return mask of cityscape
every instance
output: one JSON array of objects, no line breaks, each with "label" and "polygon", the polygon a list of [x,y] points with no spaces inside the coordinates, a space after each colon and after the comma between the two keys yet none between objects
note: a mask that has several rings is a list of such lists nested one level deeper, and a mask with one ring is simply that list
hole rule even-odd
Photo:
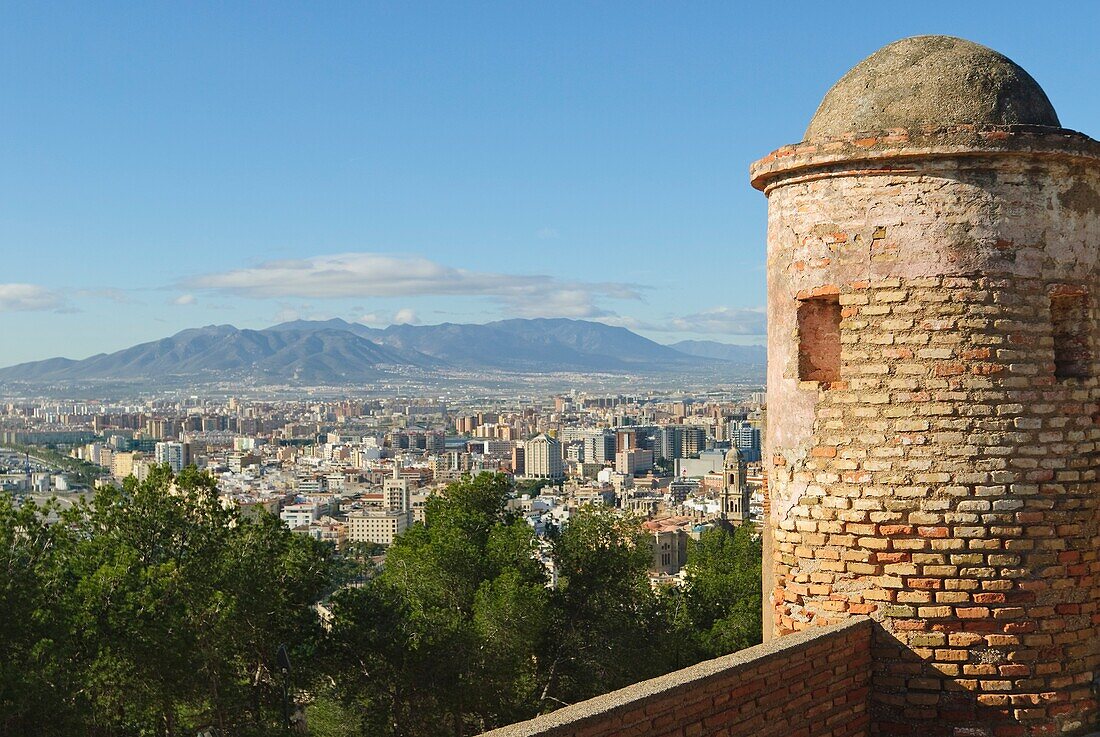
[{"label": "cityscape", "polygon": [[431,398],[307,401],[188,398],[125,403],[27,401],[7,404],[0,420],[0,443],[7,449],[0,472],[0,488],[17,499],[86,496],[102,485],[120,485],[128,476],[144,482],[154,467],[166,464],[175,474],[192,465],[215,476],[220,499],[247,514],[272,513],[297,533],[332,543],[341,551],[349,543],[388,546],[411,525],[424,522],[425,500],[453,482],[483,473],[503,473],[515,478],[521,493],[509,504],[541,536],[548,526],[565,526],[573,509],[595,503],[645,518],[653,552],[652,581],[676,581],[686,561],[687,539],[716,524],[756,524],[761,515],[761,430],[765,420],[762,391],[735,400],[710,397],[556,395],[541,403],[501,397],[488,406],[475,403],[453,405]]},{"label": "cityscape", "polygon": [[933,2],[896,11],[879,5],[452,5],[433,3],[16,6],[0,9],[5,55],[0,277],[0,737],[1100,737],[1100,161],[1095,34],[1100,6]]}]

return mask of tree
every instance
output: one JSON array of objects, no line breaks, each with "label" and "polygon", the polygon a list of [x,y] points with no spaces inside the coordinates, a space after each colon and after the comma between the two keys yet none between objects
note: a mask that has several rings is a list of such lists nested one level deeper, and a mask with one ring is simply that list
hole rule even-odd
[{"label": "tree", "polygon": [[664,672],[661,646],[667,632],[660,599],[647,582],[651,552],[637,519],[623,516],[613,509],[593,505],[578,510],[554,542],[553,555],[560,576],[553,602],[553,636],[548,638],[547,666],[544,671],[543,710],[590,697]]},{"label": "tree", "polygon": [[327,645],[334,671],[330,696],[353,713],[366,732],[383,735],[464,735],[505,724],[534,712],[536,655],[548,595],[543,567],[533,557],[537,542],[527,524],[504,513],[511,486],[504,475],[486,473],[449,485],[445,494],[428,500],[425,523],[406,530],[389,549],[383,571],[362,589],[343,591],[333,597],[334,621]]},{"label": "tree", "polygon": [[518,496],[527,495],[534,497],[539,496],[543,488],[554,486],[554,481],[550,479],[526,479],[515,481],[515,491]]},{"label": "tree", "polygon": [[[650,544],[638,521],[597,505],[574,512],[568,526],[541,543],[524,520],[505,511],[511,490],[507,477],[488,473],[453,484],[427,505],[426,523],[412,526],[391,545],[384,565],[365,574],[350,561],[339,561],[329,545],[293,533],[271,515],[248,520],[219,500],[213,478],[190,468],[176,475],[160,466],[142,483],[132,478],[65,512],[0,498],[0,612],[0,734],[171,737],[214,726],[223,734],[262,735],[280,732],[283,699],[275,660],[280,642],[288,645],[297,683],[310,695],[314,734],[330,737],[365,734],[387,737],[463,736],[519,720],[760,641],[760,545],[749,529],[709,531],[690,547],[686,587],[654,590],[649,583]],[[560,580],[549,589],[539,546],[548,544]],[[315,607],[322,600],[330,615],[324,628]]]},{"label": "tree", "polygon": [[400,737],[428,737],[469,734],[511,723],[724,653],[759,639],[759,545],[746,530],[732,537],[722,530],[708,532],[690,551],[691,578],[687,589],[653,589],[648,582],[652,548],[637,519],[597,505],[575,511],[566,527],[547,536],[560,583],[550,590],[531,528],[505,512],[510,485],[500,475],[484,474],[449,485],[444,494],[429,501],[424,525],[415,525],[397,538],[380,573],[362,587],[340,591],[331,600],[333,618],[323,660],[331,667],[314,709],[326,726],[323,737],[343,737],[345,725],[354,725],[353,733]]},{"label": "tree", "polygon": [[[220,503],[213,478],[189,468],[177,476],[160,466],[143,483],[129,478],[121,489],[101,489],[90,504],[79,506],[62,517],[62,523],[47,528],[40,511],[30,506],[0,511],[0,537],[20,542],[12,548],[29,561],[39,552],[18,590],[33,591],[36,610],[32,619],[49,625],[0,643],[0,662],[18,661],[30,641],[64,667],[60,670],[44,659],[29,663],[24,675],[28,683],[0,702],[0,723],[35,724],[23,734],[175,735],[212,725],[236,734],[264,734],[280,723],[282,694],[272,675],[279,642],[289,642],[307,676],[320,626],[312,607],[329,587],[333,567],[328,546],[292,533],[271,516],[250,521]],[[66,679],[52,688],[60,702],[51,713],[35,700],[35,678],[51,680],[55,674]],[[49,556],[38,539],[56,541]],[[49,630],[66,635],[63,641],[47,639]]]},{"label": "tree", "polygon": [[762,642],[761,544],[751,526],[740,526],[732,534],[720,527],[703,532],[698,542],[691,542],[686,569],[686,585],[683,591],[687,615],[697,634],[698,641],[706,657],[716,657]]},{"label": "tree", "polygon": [[[363,586],[340,590],[328,604],[332,614],[329,632],[322,645],[321,658],[325,666],[325,677],[318,682],[318,695],[307,712],[311,730],[321,737],[337,737],[344,734],[381,735],[418,734],[410,722],[419,715],[410,711],[408,687],[416,687],[407,658],[410,633],[406,626],[409,616],[405,603],[377,579],[370,579]],[[315,722],[314,715],[321,716],[321,722]]]},{"label": "tree", "polygon": [[65,525],[47,525],[46,518],[58,511],[51,505],[40,507],[32,502],[16,507],[9,495],[0,495],[0,610],[3,614],[3,624],[0,628],[0,734],[57,734],[76,733],[80,720],[68,696],[80,688],[79,674],[71,667],[73,655],[72,631],[67,620],[65,593],[68,584],[62,566],[73,540]]},{"label": "tree", "polygon": [[655,459],[654,464],[655,469],[659,471],[663,475],[667,475],[671,473],[674,467],[674,461],[662,456]]}]

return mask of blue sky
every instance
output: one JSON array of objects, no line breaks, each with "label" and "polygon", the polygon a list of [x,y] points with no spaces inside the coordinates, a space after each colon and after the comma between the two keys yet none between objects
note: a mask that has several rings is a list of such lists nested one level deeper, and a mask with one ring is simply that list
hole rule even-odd
[{"label": "blue sky", "polygon": [[761,343],[766,202],[747,182],[747,165],[780,145],[797,141],[825,90],[857,61],[889,41],[920,33],[956,34],[993,47],[1019,62],[1043,85],[1067,127],[1100,134],[1100,55],[1096,41],[1100,3],[1011,3],[990,3],[533,3],[7,3],[0,14],[0,365],[60,355],[79,358],[213,322],[258,328],[292,317],[394,322],[480,322],[511,316],[583,316],[628,326],[663,343],[690,337]]}]

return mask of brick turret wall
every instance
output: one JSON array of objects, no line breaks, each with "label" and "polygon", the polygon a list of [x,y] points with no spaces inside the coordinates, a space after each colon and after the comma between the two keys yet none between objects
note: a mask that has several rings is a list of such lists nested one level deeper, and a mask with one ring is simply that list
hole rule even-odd
[{"label": "brick turret wall", "polygon": [[769,365],[768,388],[769,534],[767,573],[774,636],[867,614],[880,623],[874,649],[873,721],[876,734],[1000,735],[1083,734],[1096,720],[1095,678],[1100,657],[1100,485],[1097,476],[1100,406],[1100,145],[1078,133],[961,127],[948,131],[905,133],[791,147],[757,163],[753,182],[768,193]]}]

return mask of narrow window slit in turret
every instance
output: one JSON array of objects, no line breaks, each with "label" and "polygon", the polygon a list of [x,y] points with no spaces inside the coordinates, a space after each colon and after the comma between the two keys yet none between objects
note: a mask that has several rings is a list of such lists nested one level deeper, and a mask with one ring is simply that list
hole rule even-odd
[{"label": "narrow window slit in turret", "polygon": [[827,384],[840,381],[841,341],[840,336],[841,309],[837,293],[800,299],[797,314],[799,349],[799,379],[803,381],[815,381]]},{"label": "narrow window slit in turret", "polygon": [[1050,298],[1055,374],[1056,379],[1087,378],[1092,374],[1092,351],[1090,343],[1092,324],[1087,293],[1081,289],[1062,287],[1052,291]]}]

